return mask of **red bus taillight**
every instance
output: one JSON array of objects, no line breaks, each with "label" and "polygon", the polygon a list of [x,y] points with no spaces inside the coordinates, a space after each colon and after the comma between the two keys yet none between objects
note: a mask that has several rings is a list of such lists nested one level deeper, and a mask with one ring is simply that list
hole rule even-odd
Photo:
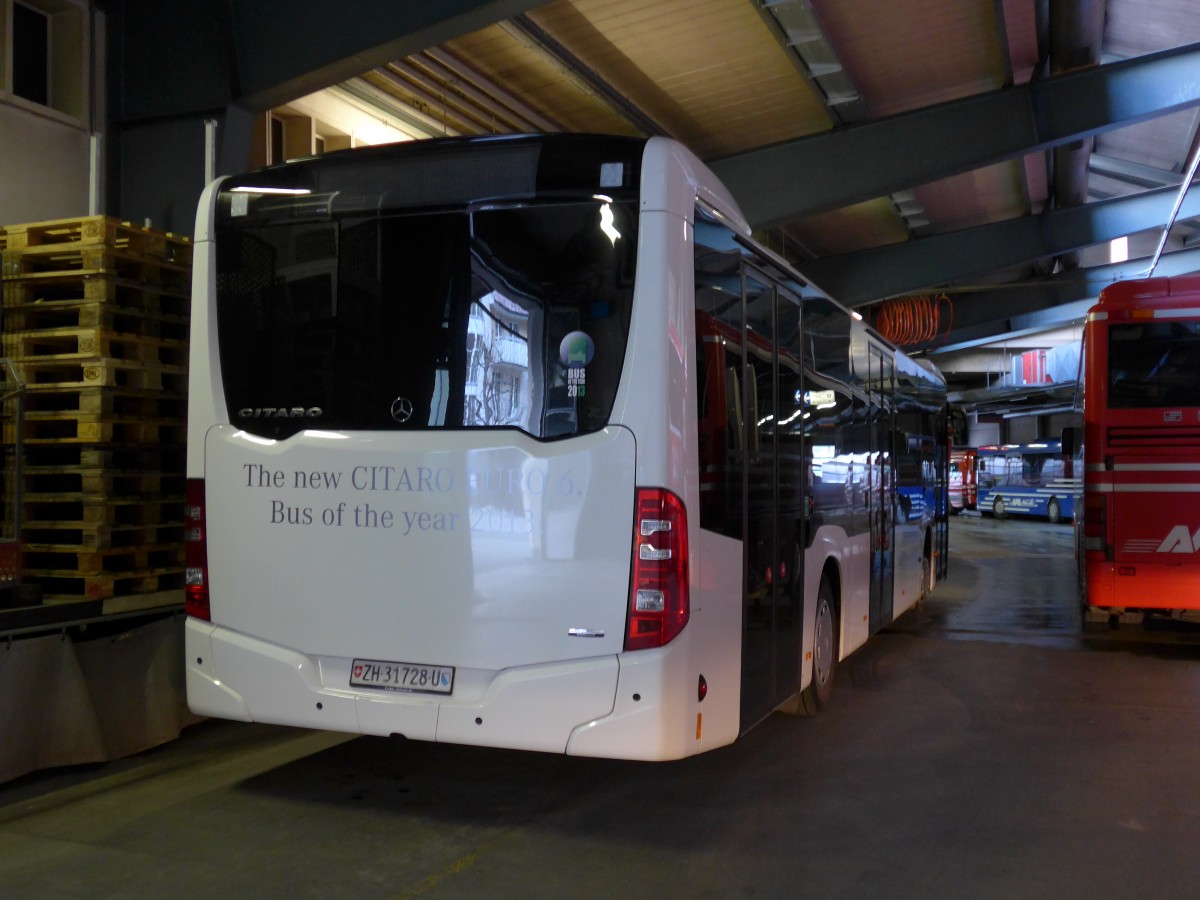
[{"label": "red bus taillight", "polygon": [[1108,496],[1101,494],[1087,494],[1084,501],[1084,524],[1083,529],[1084,541],[1083,548],[1090,559],[1109,558],[1109,547],[1107,541],[1107,526]]},{"label": "red bus taillight", "polygon": [[186,483],[185,516],[185,610],[188,615],[205,620],[211,620],[208,586],[204,481],[200,479],[189,479]]},{"label": "red bus taillight", "polygon": [[663,646],[679,634],[689,619],[688,549],[686,512],[682,501],[669,491],[657,488],[638,488],[636,500],[633,571],[625,649],[629,651]]}]

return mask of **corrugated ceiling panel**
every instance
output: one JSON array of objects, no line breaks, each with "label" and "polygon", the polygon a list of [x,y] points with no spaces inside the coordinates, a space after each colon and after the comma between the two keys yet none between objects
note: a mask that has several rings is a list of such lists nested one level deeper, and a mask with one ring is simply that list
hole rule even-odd
[{"label": "corrugated ceiling panel", "polygon": [[1197,121],[1197,110],[1188,110],[1101,134],[1096,137],[1095,152],[1170,171],[1182,172],[1187,160]]},{"label": "corrugated ceiling panel", "polygon": [[834,256],[865,248],[898,243],[908,239],[908,233],[888,198],[881,198],[808,218],[784,228],[786,234],[814,257]]},{"label": "corrugated ceiling panel", "polygon": [[810,0],[822,26],[875,118],[1000,88],[1005,78],[992,0],[924,0],[900,4],[890,0]]},{"label": "corrugated ceiling panel", "polygon": [[550,4],[531,13],[529,17],[625,95],[636,98],[639,106],[671,133],[703,157],[715,157],[828,129],[831,123],[825,107],[767,29],[758,12],[748,0],[664,0],[650,4],[640,0],[579,0]]},{"label": "corrugated ceiling panel", "polygon": [[1200,13],[1194,0],[1122,0],[1107,3],[1103,52],[1120,57],[1134,56],[1200,42]]},{"label": "corrugated ceiling panel", "polygon": [[570,75],[556,62],[533,48],[532,43],[512,30],[499,26],[492,26],[449,42],[445,48],[560,124],[566,131],[635,134],[633,127],[604,101]]},{"label": "corrugated ceiling panel", "polygon": [[[1105,27],[1104,52],[1117,57],[1135,56],[1200,42],[1200,16],[1194,0],[1122,0],[1108,4]],[[1169,171],[1183,172],[1197,129],[1197,110],[1189,110],[1097,135],[1094,146],[1097,153]],[[1097,189],[1104,192],[1129,193],[1145,189],[1140,186],[1105,179],[1097,181]]]},{"label": "corrugated ceiling panel", "polygon": [[1021,160],[1014,160],[969,172],[914,189],[914,193],[934,226],[931,230],[936,233],[952,231],[1021,216],[1026,212],[1022,184]]}]

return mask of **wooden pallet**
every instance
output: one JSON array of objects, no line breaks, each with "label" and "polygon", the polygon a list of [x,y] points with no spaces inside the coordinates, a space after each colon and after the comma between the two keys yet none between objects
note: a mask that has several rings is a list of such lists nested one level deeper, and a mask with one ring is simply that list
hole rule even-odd
[{"label": "wooden pallet", "polygon": [[179,472],[185,471],[186,454],[183,445],[149,446],[101,447],[79,444],[33,445],[25,449],[26,468],[47,467],[76,467],[90,469],[106,468],[129,471],[137,470],[148,471]]},{"label": "wooden pallet", "polygon": [[27,385],[55,385],[61,388],[100,386],[142,390],[161,390],[184,394],[187,386],[186,370],[181,366],[154,366],[115,360],[56,360],[25,359],[19,363]]},{"label": "wooden pallet", "polygon": [[62,328],[44,330],[7,332],[2,337],[4,355],[21,362],[35,359],[58,360],[102,358],[108,360],[120,360],[157,365],[184,367],[187,363],[187,344],[182,341],[165,341],[159,338],[133,334],[115,333],[96,328]]},{"label": "wooden pallet", "polygon": [[3,306],[5,310],[35,308],[44,304],[84,300],[97,301],[118,305],[123,309],[131,311],[138,310],[150,315],[186,317],[190,309],[190,282],[183,278],[171,285],[149,284],[119,277],[113,273],[101,272],[81,273],[77,271],[60,271],[46,273],[30,279],[5,279],[2,285]]},{"label": "wooden pallet", "polygon": [[154,337],[110,332],[104,329],[88,328],[65,328],[28,331],[7,331],[0,340],[4,355],[19,362],[34,360],[88,360],[98,357],[108,360],[120,360],[182,368],[187,365],[187,344],[182,341],[167,341]]},{"label": "wooden pallet", "polygon": [[76,598],[107,599],[112,597],[180,589],[184,586],[184,572],[180,570],[156,570],[119,574],[108,573],[83,575],[73,575],[52,570],[27,570],[26,577],[42,586],[46,603]]},{"label": "wooden pallet", "polygon": [[186,398],[182,395],[153,391],[113,388],[97,386],[60,388],[54,385],[37,385],[26,390],[25,407],[27,414],[56,412],[77,415],[106,416],[118,419],[131,417],[178,422],[186,420]]},{"label": "wooden pallet", "polygon": [[81,575],[114,574],[118,575],[151,571],[182,570],[184,566],[184,544],[86,550],[66,545],[26,543],[24,549],[24,567],[26,571],[51,572],[70,577]]},{"label": "wooden pallet", "polygon": [[185,289],[190,282],[190,267],[149,260],[111,249],[102,245],[79,245],[63,250],[56,248],[35,248],[23,251],[6,250],[2,252],[4,281],[36,284],[39,280],[60,278],[65,273],[73,273],[81,277],[114,276],[140,284]]},{"label": "wooden pallet", "polygon": [[32,302],[4,304],[3,329],[7,334],[65,329],[95,329],[118,334],[132,334],[164,340],[186,342],[189,328],[186,308],[174,297],[176,312],[162,311],[164,295],[159,292],[149,293],[143,290],[117,291],[122,284],[115,280],[104,280],[93,284],[114,286],[112,298],[92,299],[71,297],[57,300],[38,299]]},{"label": "wooden pallet", "polygon": [[26,529],[53,527],[73,528],[103,525],[113,527],[154,527],[183,521],[183,501],[167,499],[152,501],[129,499],[110,499],[99,500],[72,494],[51,493],[46,495],[26,494],[23,503],[23,522]]},{"label": "wooden pallet", "polygon": [[121,471],[106,469],[43,467],[26,467],[23,472],[25,490],[34,494],[79,494],[102,499],[183,499],[185,479],[183,472],[173,473],[134,471]]},{"label": "wooden pallet", "polygon": [[22,530],[27,541],[36,544],[69,547],[79,550],[102,550],[172,543],[182,546],[184,539],[184,523],[177,521],[151,525],[133,526],[115,526],[103,524],[70,522],[37,523]]},{"label": "wooden pallet", "polygon": [[[187,355],[192,249],[189,240],[100,216],[0,228],[0,302],[3,308],[1,353],[17,361],[25,384],[23,534],[25,577],[42,587],[49,601],[173,591],[183,587]],[[1,435],[12,440],[11,425]]]},{"label": "wooden pallet", "polygon": [[20,250],[41,246],[83,243],[102,243],[117,248],[128,249],[143,255],[178,263],[190,263],[192,258],[192,245],[189,238],[136,225],[106,216],[85,217],[6,226],[2,230],[5,249]]},{"label": "wooden pallet", "polygon": [[[70,442],[92,444],[184,444],[186,440],[186,422],[148,421],[140,419],[116,419],[106,416],[75,415],[64,413],[36,413],[26,415],[22,430],[23,442],[26,447],[37,444]],[[5,423],[3,430],[4,441],[15,442],[16,426]]]}]

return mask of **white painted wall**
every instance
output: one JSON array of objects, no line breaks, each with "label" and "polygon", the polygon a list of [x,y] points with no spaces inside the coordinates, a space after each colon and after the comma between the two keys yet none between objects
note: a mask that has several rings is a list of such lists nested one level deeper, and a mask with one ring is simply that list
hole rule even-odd
[{"label": "white painted wall", "polygon": [[79,127],[59,122],[4,102],[0,102],[0,226],[88,215],[89,193],[89,134]]},{"label": "white painted wall", "polygon": [[339,91],[332,89],[303,97],[286,104],[289,110],[309,117],[316,120],[318,133],[322,130],[322,126],[330,126],[337,131],[350,136],[355,147],[368,145],[406,141],[418,136],[412,127],[381,111],[367,111],[361,105],[351,102]]}]

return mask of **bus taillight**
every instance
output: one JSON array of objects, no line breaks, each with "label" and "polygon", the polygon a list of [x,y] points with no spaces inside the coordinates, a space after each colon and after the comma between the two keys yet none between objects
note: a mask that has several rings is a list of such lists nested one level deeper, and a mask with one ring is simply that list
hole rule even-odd
[{"label": "bus taillight", "polygon": [[690,610],[688,575],[688,552],[686,512],[682,501],[671,492],[657,488],[638,488],[636,502],[633,572],[625,646],[626,651],[663,646],[679,634],[688,621]]},{"label": "bus taillight", "polygon": [[1085,496],[1084,505],[1083,548],[1090,558],[1108,558],[1107,527],[1107,516],[1108,498],[1102,494],[1089,494]]},{"label": "bus taillight", "polygon": [[188,615],[205,620],[211,620],[208,586],[204,481],[200,479],[190,479],[186,482],[185,517],[185,610]]}]

